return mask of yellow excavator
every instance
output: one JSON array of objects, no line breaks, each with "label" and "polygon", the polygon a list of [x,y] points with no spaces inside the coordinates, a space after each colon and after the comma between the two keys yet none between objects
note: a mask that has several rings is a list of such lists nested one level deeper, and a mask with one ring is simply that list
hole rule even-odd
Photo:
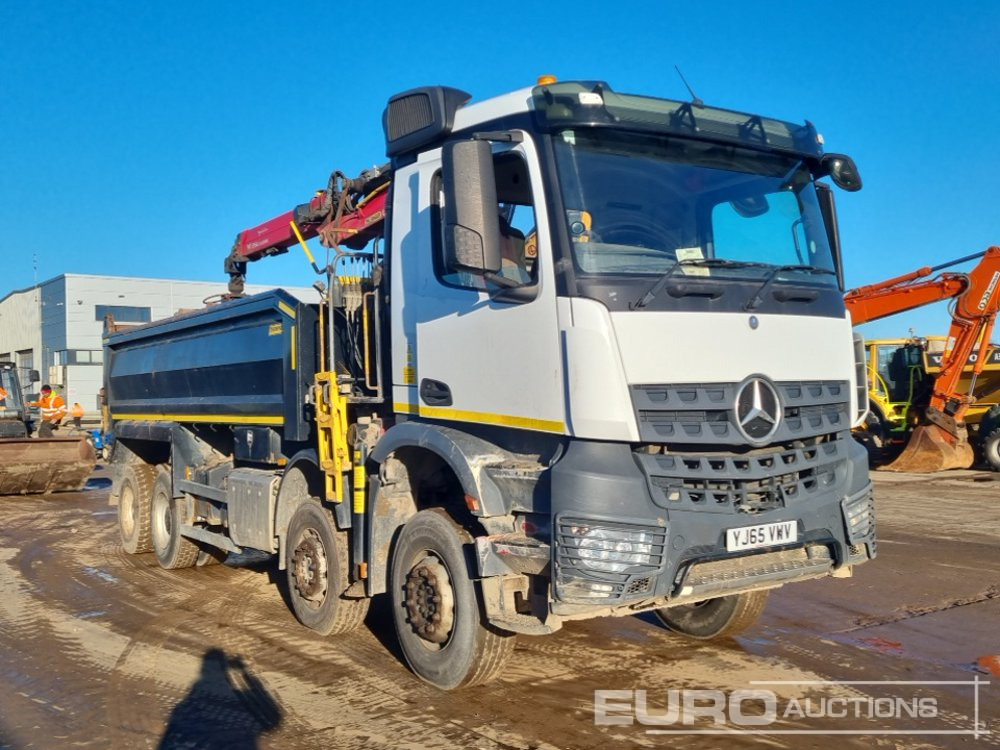
[{"label": "yellow excavator", "polygon": [[[95,450],[85,434],[75,437],[30,438],[30,415],[14,362],[0,362],[0,495],[33,494],[82,489],[95,466],[96,459]],[[37,381],[37,373],[33,371],[31,380]]]},{"label": "yellow excavator", "polygon": [[[933,267],[924,267],[903,275],[847,292],[844,299],[854,326],[911,310],[940,300],[952,300],[950,329],[944,345],[934,363],[933,377],[917,410],[914,396],[910,394],[909,422],[913,427],[903,452],[886,469],[894,471],[931,472],[954,468],[971,468],[975,459],[966,419],[971,407],[983,396],[979,384],[986,381],[983,374],[992,357],[991,337],[1000,308],[1000,246],[992,246],[983,252],[970,255]],[[1000,427],[992,422],[998,415],[988,411],[977,431],[983,436],[983,451],[989,464],[1000,463],[1000,433],[994,434]],[[977,265],[968,273],[938,271],[977,259]]]},{"label": "yellow excavator", "polygon": [[[948,338],[942,334],[923,337],[866,340],[865,346],[868,365],[869,413],[857,435],[870,451],[873,462],[878,465],[886,463],[908,443],[912,429],[920,424],[923,411],[941,369],[948,346]],[[956,387],[957,392],[973,395],[964,417],[970,442],[985,462],[996,471],[1000,471],[1000,344],[992,343],[986,352],[984,365],[979,375],[975,373],[976,353],[966,364]]]}]

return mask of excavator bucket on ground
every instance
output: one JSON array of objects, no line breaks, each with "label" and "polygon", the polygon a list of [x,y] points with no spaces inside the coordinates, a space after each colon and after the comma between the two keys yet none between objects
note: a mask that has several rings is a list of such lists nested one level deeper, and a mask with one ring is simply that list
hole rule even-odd
[{"label": "excavator bucket on ground", "polygon": [[31,494],[78,490],[83,488],[95,467],[96,455],[92,444],[84,438],[25,438],[0,438],[0,495]]},{"label": "excavator bucket on ground", "polygon": [[973,450],[968,441],[958,441],[934,424],[920,425],[914,429],[904,450],[892,463],[881,468],[888,471],[902,472],[929,473],[950,469],[971,468],[975,458]]}]

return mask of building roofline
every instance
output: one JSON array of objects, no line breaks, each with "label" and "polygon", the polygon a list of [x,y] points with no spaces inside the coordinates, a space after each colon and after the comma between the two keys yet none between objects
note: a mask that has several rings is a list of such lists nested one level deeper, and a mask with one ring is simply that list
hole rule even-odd
[{"label": "building roofline", "polygon": [[[82,278],[118,280],[164,282],[186,284],[192,283],[225,285],[228,281],[220,279],[219,281],[211,280],[184,279],[156,277],[146,277],[119,275],[102,274],[63,273],[24,288],[12,290],[0,298],[0,305],[12,296],[26,293],[62,279],[75,278]],[[248,286],[255,287],[285,288],[310,289],[309,285],[292,285],[249,283]]]}]

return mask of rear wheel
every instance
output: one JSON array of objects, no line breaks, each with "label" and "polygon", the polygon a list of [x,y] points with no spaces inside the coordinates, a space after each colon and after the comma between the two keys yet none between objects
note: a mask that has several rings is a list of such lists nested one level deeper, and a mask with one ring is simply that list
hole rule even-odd
[{"label": "rear wheel", "polygon": [[228,551],[212,547],[201,547],[196,562],[197,567],[201,567],[215,565],[225,562],[228,556]]},{"label": "rear wheel", "polygon": [[285,547],[285,560],[289,592],[293,611],[302,624],[322,634],[344,633],[356,629],[363,621],[370,606],[367,598],[347,598],[342,595],[349,585],[348,575],[349,567],[347,533],[335,531],[329,513],[314,499],[300,505],[295,511],[290,522]]},{"label": "rear wheel", "polygon": [[129,463],[123,468],[121,482],[118,488],[118,525],[124,551],[130,555],[152,551],[150,526],[152,493],[156,474],[155,466],[143,463]]},{"label": "rear wheel", "polygon": [[665,628],[692,638],[705,640],[738,634],[755,624],[764,610],[768,599],[769,591],[764,590],[719,597],[689,604],[658,609],[654,612]]},{"label": "rear wheel", "polygon": [[196,564],[200,550],[194,542],[180,534],[181,526],[188,522],[186,515],[186,503],[183,499],[173,498],[169,472],[160,470],[154,482],[151,513],[151,528],[152,546],[160,565],[165,569],[174,569],[190,567]]},{"label": "rear wheel", "polygon": [[442,510],[426,510],[418,513],[404,525],[394,549],[391,567],[391,592],[394,623],[401,648],[410,667],[420,678],[442,689],[448,689],[485,683],[499,675],[513,650],[515,637],[488,624],[483,617],[474,584],[470,577],[463,545],[470,543],[473,538]]}]

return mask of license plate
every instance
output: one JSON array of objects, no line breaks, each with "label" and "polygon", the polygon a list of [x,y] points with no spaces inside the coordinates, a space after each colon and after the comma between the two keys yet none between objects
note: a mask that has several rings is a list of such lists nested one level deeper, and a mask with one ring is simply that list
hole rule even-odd
[{"label": "license plate", "polygon": [[792,521],[781,522],[729,529],[726,532],[726,541],[727,551],[738,551],[793,543],[797,541],[797,521]]}]

